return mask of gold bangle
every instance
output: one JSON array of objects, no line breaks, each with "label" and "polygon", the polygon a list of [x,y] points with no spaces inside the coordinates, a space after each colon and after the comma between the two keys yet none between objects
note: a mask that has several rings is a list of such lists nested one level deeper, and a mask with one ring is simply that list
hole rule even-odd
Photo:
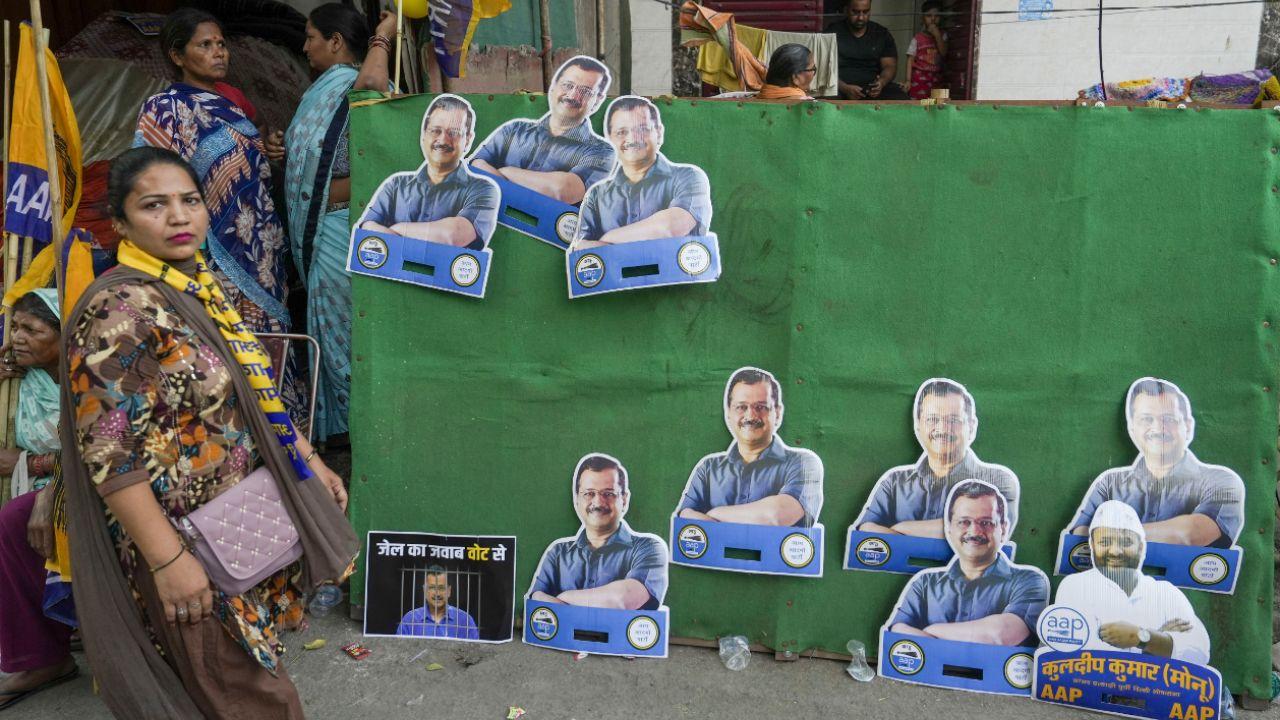
[{"label": "gold bangle", "polygon": [[309,464],[312,459],[317,456],[318,450],[313,448],[312,452],[304,459],[304,464]]},{"label": "gold bangle", "polygon": [[177,561],[187,549],[185,545],[180,540],[180,548],[176,555],[168,561],[158,566],[150,568],[151,575],[153,575]]}]

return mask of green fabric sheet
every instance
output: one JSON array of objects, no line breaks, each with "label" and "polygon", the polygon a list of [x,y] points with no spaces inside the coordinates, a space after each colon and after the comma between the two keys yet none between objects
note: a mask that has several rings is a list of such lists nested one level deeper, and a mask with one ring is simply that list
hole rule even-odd
[{"label": "green fabric sheet", "polygon": [[[631,526],[666,536],[669,517],[697,460],[730,444],[719,402],[728,373],[745,364],[771,369],[784,384],[786,441],[816,451],[825,463],[826,572],[820,580],[745,575],[672,566],[669,595],[673,635],[700,638],[740,633],[777,650],[842,650],[852,637],[872,646],[907,577],[841,570],[845,531],[883,471],[919,457],[909,420],[912,395],[922,380],[939,375],[962,381],[976,397],[981,425],[974,448],[983,460],[1010,466],[1023,483],[1018,560],[1050,571],[1059,534],[1099,472],[1134,460],[1121,407],[1132,380],[1148,374],[1174,380],[1191,397],[1197,420],[1194,450],[1203,461],[1236,469],[1248,487],[1243,568],[1234,596],[1186,592],[1211,631],[1214,663],[1233,692],[1268,698],[1277,412],[1277,165],[1280,118],[1265,111],[963,106],[937,108],[663,101],[667,157],[703,167],[710,180],[724,269],[719,282],[567,300],[563,253],[503,227],[493,236],[493,267],[484,301],[361,276],[354,277],[353,517],[358,529],[519,535],[518,592],[522,595],[548,542],[576,531],[568,483],[578,457],[597,450],[619,457],[632,473]],[[355,217],[383,177],[420,164],[417,133],[429,95],[358,107],[351,111]],[[511,117],[538,117],[547,109],[544,96],[475,96],[478,139]],[[363,577],[357,575],[352,596],[361,603]]]}]

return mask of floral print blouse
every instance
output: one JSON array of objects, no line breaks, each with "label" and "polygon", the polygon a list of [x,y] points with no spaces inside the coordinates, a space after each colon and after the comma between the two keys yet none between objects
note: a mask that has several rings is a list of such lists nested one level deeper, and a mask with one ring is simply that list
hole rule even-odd
[{"label": "floral print blouse", "polygon": [[[257,451],[229,374],[240,368],[228,368],[213,348],[202,341],[155,284],[122,283],[96,292],[74,325],[68,347],[68,364],[78,443],[89,474],[101,497],[138,483],[148,483],[165,514],[176,519],[188,514],[244,478],[258,463]],[[237,597],[214,591],[214,613],[234,639],[262,666],[274,673],[283,647],[276,632],[281,623],[291,627],[301,621],[300,564],[295,564]],[[123,569],[145,618],[146,611],[134,579],[138,552],[127,532],[108,510],[106,519]],[[157,636],[148,618],[153,641]]]}]

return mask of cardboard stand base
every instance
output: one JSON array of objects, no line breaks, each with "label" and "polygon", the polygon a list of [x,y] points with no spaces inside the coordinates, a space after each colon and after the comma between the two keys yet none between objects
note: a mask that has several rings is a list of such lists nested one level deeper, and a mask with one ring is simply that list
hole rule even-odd
[{"label": "cardboard stand base", "polygon": [[678,564],[739,572],[814,577],[821,577],[823,570],[824,527],[821,523],[808,528],[770,526],[695,520],[673,517],[670,532],[671,561]]},{"label": "cardboard stand base", "polygon": [[568,287],[571,298],[610,292],[676,284],[714,282],[720,277],[721,267],[717,235],[710,233],[706,235],[657,239],[587,248],[570,252],[567,258]]},{"label": "cardboard stand base", "polygon": [[[1143,572],[1149,576],[1167,581],[1176,586],[1203,591],[1233,594],[1244,551],[1238,546],[1227,548],[1211,548],[1147,542]],[[1055,575],[1067,575],[1093,568],[1087,536],[1063,532],[1060,539]]]},{"label": "cardboard stand base", "polygon": [[897,633],[882,628],[880,637],[878,674],[883,677],[914,683],[978,692],[1027,696],[1031,692],[1033,663],[1032,649],[1024,646],[999,646],[956,641]]},{"label": "cardboard stand base", "polygon": [[502,200],[498,213],[498,223],[547,243],[561,250],[567,250],[577,228],[578,207],[557,200],[515,183],[501,176],[488,173],[472,165],[471,171],[492,179],[499,185]]},{"label": "cardboard stand base", "polygon": [[[942,566],[948,563],[954,554],[950,547],[944,539],[918,537],[860,531],[851,528],[847,538],[843,568],[847,570],[866,570],[906,574],[914,574],[924,569]],[[1002,551],[1010,561],[1015,560],[1016,544],[1011,542],[1002,545]]]},{"label": "cardboard stand base", "polygon": [[607,655],[666,658],[668,653],[668,608],[662,607],[655,610],[630,610],[584,607],[526,599],[523,640],[527,644],[567,651]]},{"label": "cardboard stand base", "polygon": [[391,234],[385,234],[357,229],[351,246],[347,266],[351,272],[479,298],[484,297],[492,254],[491,249],[473,250]]},{"label": "cardboard stand base", "polygon": [[1040,701],[1133,717],[1186,720],[1216,720],[1220,713],[1222,683],[1218,671],[1210,667],[1146,654],[1104,650],[1063,652],[1043,647],[1035,653],[1033,698]]}]

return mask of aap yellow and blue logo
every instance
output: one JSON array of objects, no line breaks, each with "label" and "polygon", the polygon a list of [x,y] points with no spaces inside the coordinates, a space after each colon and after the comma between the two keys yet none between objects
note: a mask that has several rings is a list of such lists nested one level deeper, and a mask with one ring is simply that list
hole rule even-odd
[{"label": "aap yellow and blue logo", "polygon": [[389,252],[385,241],[375,236],[369,236],[360,241],[357,250],[357,260],[365,267],[369,269],[377,269],[386,263],[389,256]]},{"label": "aap yellow and blue logo", "polygon": [[683,556],[690,559],[696,559],[702,557],[708,549],[708,540],[705,531],[696,525],[686,525],[679,532],[677,538],[677,547]]},{"label": "aap yellow and blue logo", "polygon": [[925,661],[925,653],[918,643],[908,640],[899,640],[892,645],[888,651],[889,661],[892,667],[899,673],[905,675],[915,675],[923,669]]},{"label": "aap yellow and blue logo", "polygon": [[555,613],[549,608],[544,606],[536,608],[531,614],[529,621],[529,628],[534,637],[543,642],[550,641],[558,633],[558,619]]},{"label": "aap yellow and blue logo", "polygon": [[587,254],[580,257],[575,266],[575,278],[580,285],[585,288],[592,288],[599,284],[604,278],[605,266],[603,260],[596,254]]}]

